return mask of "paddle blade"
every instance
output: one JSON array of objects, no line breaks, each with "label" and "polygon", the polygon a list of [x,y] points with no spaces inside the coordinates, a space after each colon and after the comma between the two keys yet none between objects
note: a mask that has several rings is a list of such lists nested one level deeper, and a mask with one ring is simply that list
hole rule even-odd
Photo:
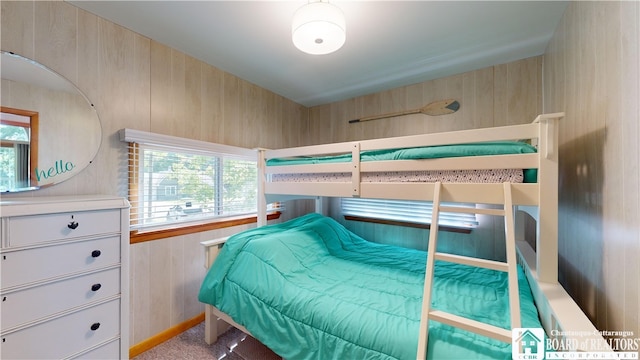
[{"label": "paddle blade", "polygon": [[424,107],[421,112],[427,115],[434,116],[449,114],[455,113],[460,107],[460,103],[456,100],[450,99],[442,100],[433,102]]}]

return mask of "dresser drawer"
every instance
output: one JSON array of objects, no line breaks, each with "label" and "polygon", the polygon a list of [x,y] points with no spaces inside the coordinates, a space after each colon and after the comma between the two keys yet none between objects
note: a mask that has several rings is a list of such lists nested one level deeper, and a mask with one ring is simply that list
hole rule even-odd
[{"label": "dresser drawer", "polygon": [[70,356],[88,348],[95,346],[108,340],[119,336],[120,303],[118,299],[110,302],[77,312],[18,331],[3,335],[0,345],[0,352],[3,358],[10,359],[58,359]]},{"label": "dresser drawer", "polygon": [[102,359],[105,360],[112,360],[120,358],[120,340],[115,340],[99,347],[88,352],[82,353],[72,357],[71,359],[94,360]]},{"label": "dresser drawer", "polygon": [[60,244],[53,246],[46,246],[28,249],[2,252],[0,260],[2,285],[3,289],[14,286],[57,277],[67,274],[78,273],[84,271],[88,271],[120,263],[120,236],[113,236],[100,239]]},{"label": "dresser drawer", "polygon": [[2,305],[1,320],[2,328],[6,330],[15,326],[49,316],[65,310],[84,305],[90,302],[104,299],[120,294],[120,268],[111,269],[58,281],[39,286],[2,294]]},{"label": "dresser drawer", "polygon": [[73,238],[103,234],[116,233],[120,231],[120,211],[116,210],[100,210],[96,211],[85,211],[38,215],[10,217],[6,219],[5,230],[8,237],[8,246],[13,247],[24,246],[56,240],[72,239]]}]

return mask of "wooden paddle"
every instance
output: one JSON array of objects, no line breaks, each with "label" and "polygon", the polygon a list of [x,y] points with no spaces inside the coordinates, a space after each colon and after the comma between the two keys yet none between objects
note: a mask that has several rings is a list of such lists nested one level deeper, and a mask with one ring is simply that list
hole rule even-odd
[{"label": "wooden paddle", "polygon": [[433,102],[419,109],[398,112],[365,117],[358,119],[350,120],[349,123],[355,123],[386,118],[420,113],[431,116],[435,116],[455,113],[460,107],[460,103],[456,100],[448,99]]}]

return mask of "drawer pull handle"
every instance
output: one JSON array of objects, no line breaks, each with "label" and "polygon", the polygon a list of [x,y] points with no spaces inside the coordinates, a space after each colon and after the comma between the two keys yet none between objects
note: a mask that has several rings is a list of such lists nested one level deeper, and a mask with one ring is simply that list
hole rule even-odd
[{"label": "drawer pull handle", "polygon": [[94,284],[91,286],[91,290],[95,292],[96,291],[97,291],[101,288],[101,284],[97,283],[98,284]]},{"label": "drawer pull handle", "polygon": [[100,256],[101,255],[101,251],[99,250],[94,250],[93,252],[92,250],[91,256],[94,258],[96,258]]},{"label": "drawer pull handle", "polygon": [[67,224],[68,228],[72,229],[76,229],[79,225],[79,223],[74,221],[71,221],[68,225]]},{"label": "drawer pull handle", "polygon": [[100,323],[93,323],[91,326],[91,330],[94,331],[98,330],[99,326],[100,328]]}]

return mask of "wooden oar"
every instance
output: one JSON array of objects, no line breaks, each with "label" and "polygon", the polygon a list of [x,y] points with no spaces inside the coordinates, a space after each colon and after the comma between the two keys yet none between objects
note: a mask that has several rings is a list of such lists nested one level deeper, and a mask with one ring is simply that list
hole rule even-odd
[{"label": "wooden oar", "polygon": [[355,123],[386,118],[420,113],[431,116],[435,116],[449,114],[456,112],[460,107],[458,100],[448,99],[433,102],[419,109],[398,112],[365,117],[358,119],[350,120],[349,123]]}]

